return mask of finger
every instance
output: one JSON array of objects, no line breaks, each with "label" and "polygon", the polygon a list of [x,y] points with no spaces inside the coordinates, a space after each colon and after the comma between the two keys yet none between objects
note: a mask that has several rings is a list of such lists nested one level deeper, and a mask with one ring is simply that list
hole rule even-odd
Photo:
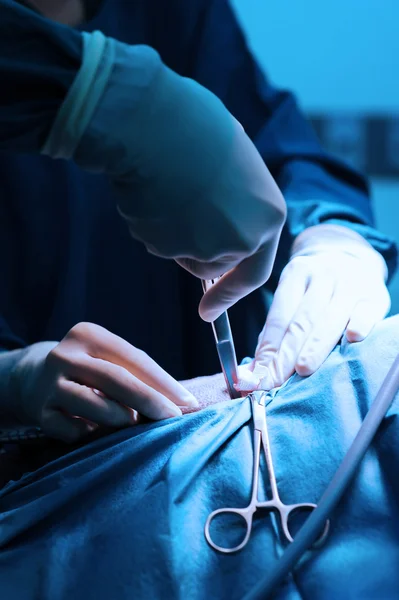
[{"label": "finger", "polygon": [[100,389],[107,397],[127,406],[152,419],[157,420],[179,416],[182,414],[179,408],[165,396],[136,377],[123,367],[104,360],[86,356],[75,369],[76,381],[89,387]]},{"label": "finger", "polygon": [[262,367],[262,375],[260,375],[258,371],[256,373],[252,368],[252,364],[248,365],[238,365],[238,381],[234,386],[237,391],[244,392],[251,392],[259,388],[260,379],[267,375],[268,371],[266,367]]},{"label": "finger", "polygon": [[255,362],[266,366],[273,358],[280,346],[288,328],[294,317],[305,295],[308,283],[308,272],[299,265],[295,268],[286,271],[286,275],[283,274],[274,296],[266,321],[265,325],[259,336],[257,346],[255,353]]},{"label": "finger", "polygon": [[346,337],[349,342],[358,342],[364,340],[369,335],[375,324],[383,319],[389,311],[390,307],[390,300],[388,292],[387,296],[377,303],[373,303],[369,301],[364,301],[360,302],[355,306],[346,330]]},{"label": "finger", "polygon": [[214,375],[195,378],[181,383],[186,387],[198,398],[201,408],[224,401],[230,400],[223,374],[221,373]]},{"label": "finger", "polygon": [[114,427],[122,427],[136,424],[138,420],[137,412],[129,408],[107,398],[102,394],[96,393],[93,389],[70,380],[62,379],[59,383],[55,407],[59,408],[73,416],[77,416],[98,424]]},{"label": "finger", "polygon": [[296,364],[296,370],[300,376],[307,376],[313,374],[321,365],[326,359],[335,347],[341,338],[347,326],[353,307],[345,289],[338,289],[334,295],[327,309],[325,318],[317,324],[311,333],[301,351]]},{"label": "finger", "polygon": [[215,279],[226,273],[238,265],[241,261],[243,257],[233,256],[227,256],[220,259],[209,262],[204,262],[189,258],[175,259],[176,263],[195,276],[202,279]]},{"label": "finger", "polygon": [[150,357],[145,352],[137,351],[130,345],[130,353],[126,352],[123,361],[123,356],[118,357],[118,363],[149,387],[159,392],[159,394],[167,398],[177,406],[181,407],[198,408],[198,400],[176,380],[171,376]]},{"label": "finger", "polygon": [[88,323],[89,324],[80,324],[79,336],[84,338],[84,342],[90,341],[89,345],[90,355],[95,358],[121,366],[145,384],[157,391],[178,406],[197,407],[198,403],[193,395],[189,392],[151,358],[144,352],[136,348],[120,337],[99,326]]},{"label": "finger", "polygon": [[73,443],[80,440],[96,429],[95,425],[81,419],[74,418],[64,414],[58,410],[48,409],[45,414],[41,425],[44,433],[48,436],[69,443]]},{"label": "finger", "polygon": [[226,310],[227,310],[238,301],[262,285],[269,279],[277,250],[278,236],[275,236],[259,250],[251,256],[245,259],[233,269],[229,271],[210,288],[204,295],[201,300],[199,307],[199,314],[204,321],[212,322]]},{"label": "finger", "polygon": [[327,279],[319,279],[310,285],[303,298],[301,303],[289,324],[279,348],[272,361],[267,365],[269,372],[269,377],[260,383],[262,389],[265,385],[270,386],[272,381],[272,388],[281,385],[295,372],[297,364],[298,358],[302,354],[302,350],[318,324],[325,321],[326,310],[330,304],[333,294],[333,283]]}]

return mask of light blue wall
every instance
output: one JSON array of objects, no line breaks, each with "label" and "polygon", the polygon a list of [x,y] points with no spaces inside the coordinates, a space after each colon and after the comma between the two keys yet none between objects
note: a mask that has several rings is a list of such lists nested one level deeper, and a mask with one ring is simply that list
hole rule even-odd
[{"label": "light blue wall", "polygon": [[[306,112],[328,113],[335,111],[362,113],[399,113],[399,0],[232,0],[247,34],[250,45],[271,79],[276,85],[293,89]],[[379,229],[399,240],[399,181],[388,181],[374,180],[372,184],[374,205]],[[395,276],[391,286],[393,312],[399,312],[399,276]]]}]

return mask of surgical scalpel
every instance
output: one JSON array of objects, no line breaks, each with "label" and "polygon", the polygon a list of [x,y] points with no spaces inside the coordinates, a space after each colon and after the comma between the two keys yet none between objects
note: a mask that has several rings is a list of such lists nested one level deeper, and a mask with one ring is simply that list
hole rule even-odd
[{"label": "surgical scalpel", "polygon": [[[227,389],[231,399],[240,398],[242,394],[234,388],[234,384],[238,382],[237,367],[237,362],[233,338],[227,311],[224,311],[212,324],[218,354],[222,370],[225,378]],[[218,279],[202,280],[202,286],[205,293]]]}]

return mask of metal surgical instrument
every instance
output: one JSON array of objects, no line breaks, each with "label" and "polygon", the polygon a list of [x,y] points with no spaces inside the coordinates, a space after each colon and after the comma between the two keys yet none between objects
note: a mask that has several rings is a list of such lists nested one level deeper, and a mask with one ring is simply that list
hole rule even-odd
[{"label": "metal surgical instrument", "polygon": [[[209,545],[216,550],[223,553],[234,553],[245,547],[249,540],[252,530],[253,516],[258,509],[264,509],[278,513],[283,534],[287,542],[293,542],[293,537],[290,531],[290,522],[296,512],[311,512],[316,508],[316,504],[310,503],[285,504],[281,501],[278,491],[272,459],[266,419],[266,401],[269,396],[267,392],[261,391],[256,391],[249,394],[251,404],[254,427],[254,435],[253,440],[254,452],[251,499],[249,505],[244,508],[222,508],[214,511],[208,516],[205,526],[205,536]],[[232,514],[239,517],[245,523],[246,531],[242,542],[233,547],[222,547],[214,542],[210,533],[210,526],[214,518],[220,515],[230,515]],[[260,461],[260,454],[261,446],[264,451],[271,491],[271,499],[261,502],[258,497]],[[329,532],[329,521],[327,520],[321,533],[316,541],[318,545],[323,542]]]},{"label": "metal surgical instrument", "polygon": [[314,511],[295,537],[293,543],[286,549],[276,565],[273,572],[259,581],[243,600],[266,600],[270,598],[284,579],[294,568],[303,555],[314,542],[326,517],[333,512],[347,489],[385,416],[399,391],[399,354],[394,361],[380,388],[378,393],[365,418],[353,442]]},{"label": "metal surgical instrument", "polygon": [[[241,393],[234,389],[234,384],[238,382],[237,367],[237,362],[234,344],[229,319],[226,310],[212,323],[213,332],[215,337],[217,350],[222,370],[225,378],[227,389],[231,399],[237,398],[241,398]],[[202,280],[202,286],[205,293],[219,278],[210,280]]]}]

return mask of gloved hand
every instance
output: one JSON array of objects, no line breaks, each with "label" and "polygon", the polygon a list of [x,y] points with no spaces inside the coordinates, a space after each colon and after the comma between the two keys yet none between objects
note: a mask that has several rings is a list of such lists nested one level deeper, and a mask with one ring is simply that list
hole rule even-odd
[{"label": "gloved hand", "polygon": [[105,173],[110,177],[119,211],[125,218],[132,236],[145,244],[148,251],[161,257],[173,259],[196,276],[209,279],[228,273],[202,297],[199,314],[206,320],[213,320],[238,300],[263,284],[270,276],[286,211],[284,199],[258,152],[242,128],[215,95],[194,81],[180,76],[165,66],[156,52],[147,46],[128,46],[97,33],[83,34],[84,48],[82,66],[58,114],[43,152],[53,157],[72,158],[82,169]]},{"label": "gloved hand", "polygon": [[156,420],[182,415],[181,407],[195,408],[199,405],[194,396],[169,375],[146,354],[100,326],[89,323],[80,323],[71,329],[61,342],[41,342],[28,347],[12,372],[12,388],[17,399],[13,409],[18,420],[26,424],[40,426],[46,435],[69,442],[75,442],[98,426],[123,427],[138,423],[141,414]]},{"label": "gloved hand", "polygon": [[390,297],[386,286],[387,268],[383,258],[366,240],[349,228],[327,224],[308,228],[295,240],[290,261],[283,271],[264,327],[260,335],[253,363],[239,368],[241,380],[238,388],[244,391],[258,388],[267,390],[281,385],[296,371],[301,377],[315,373],[345,333],[348,342],[361,341],[369,334],[375,324],[386,316],[390,308]]}]

